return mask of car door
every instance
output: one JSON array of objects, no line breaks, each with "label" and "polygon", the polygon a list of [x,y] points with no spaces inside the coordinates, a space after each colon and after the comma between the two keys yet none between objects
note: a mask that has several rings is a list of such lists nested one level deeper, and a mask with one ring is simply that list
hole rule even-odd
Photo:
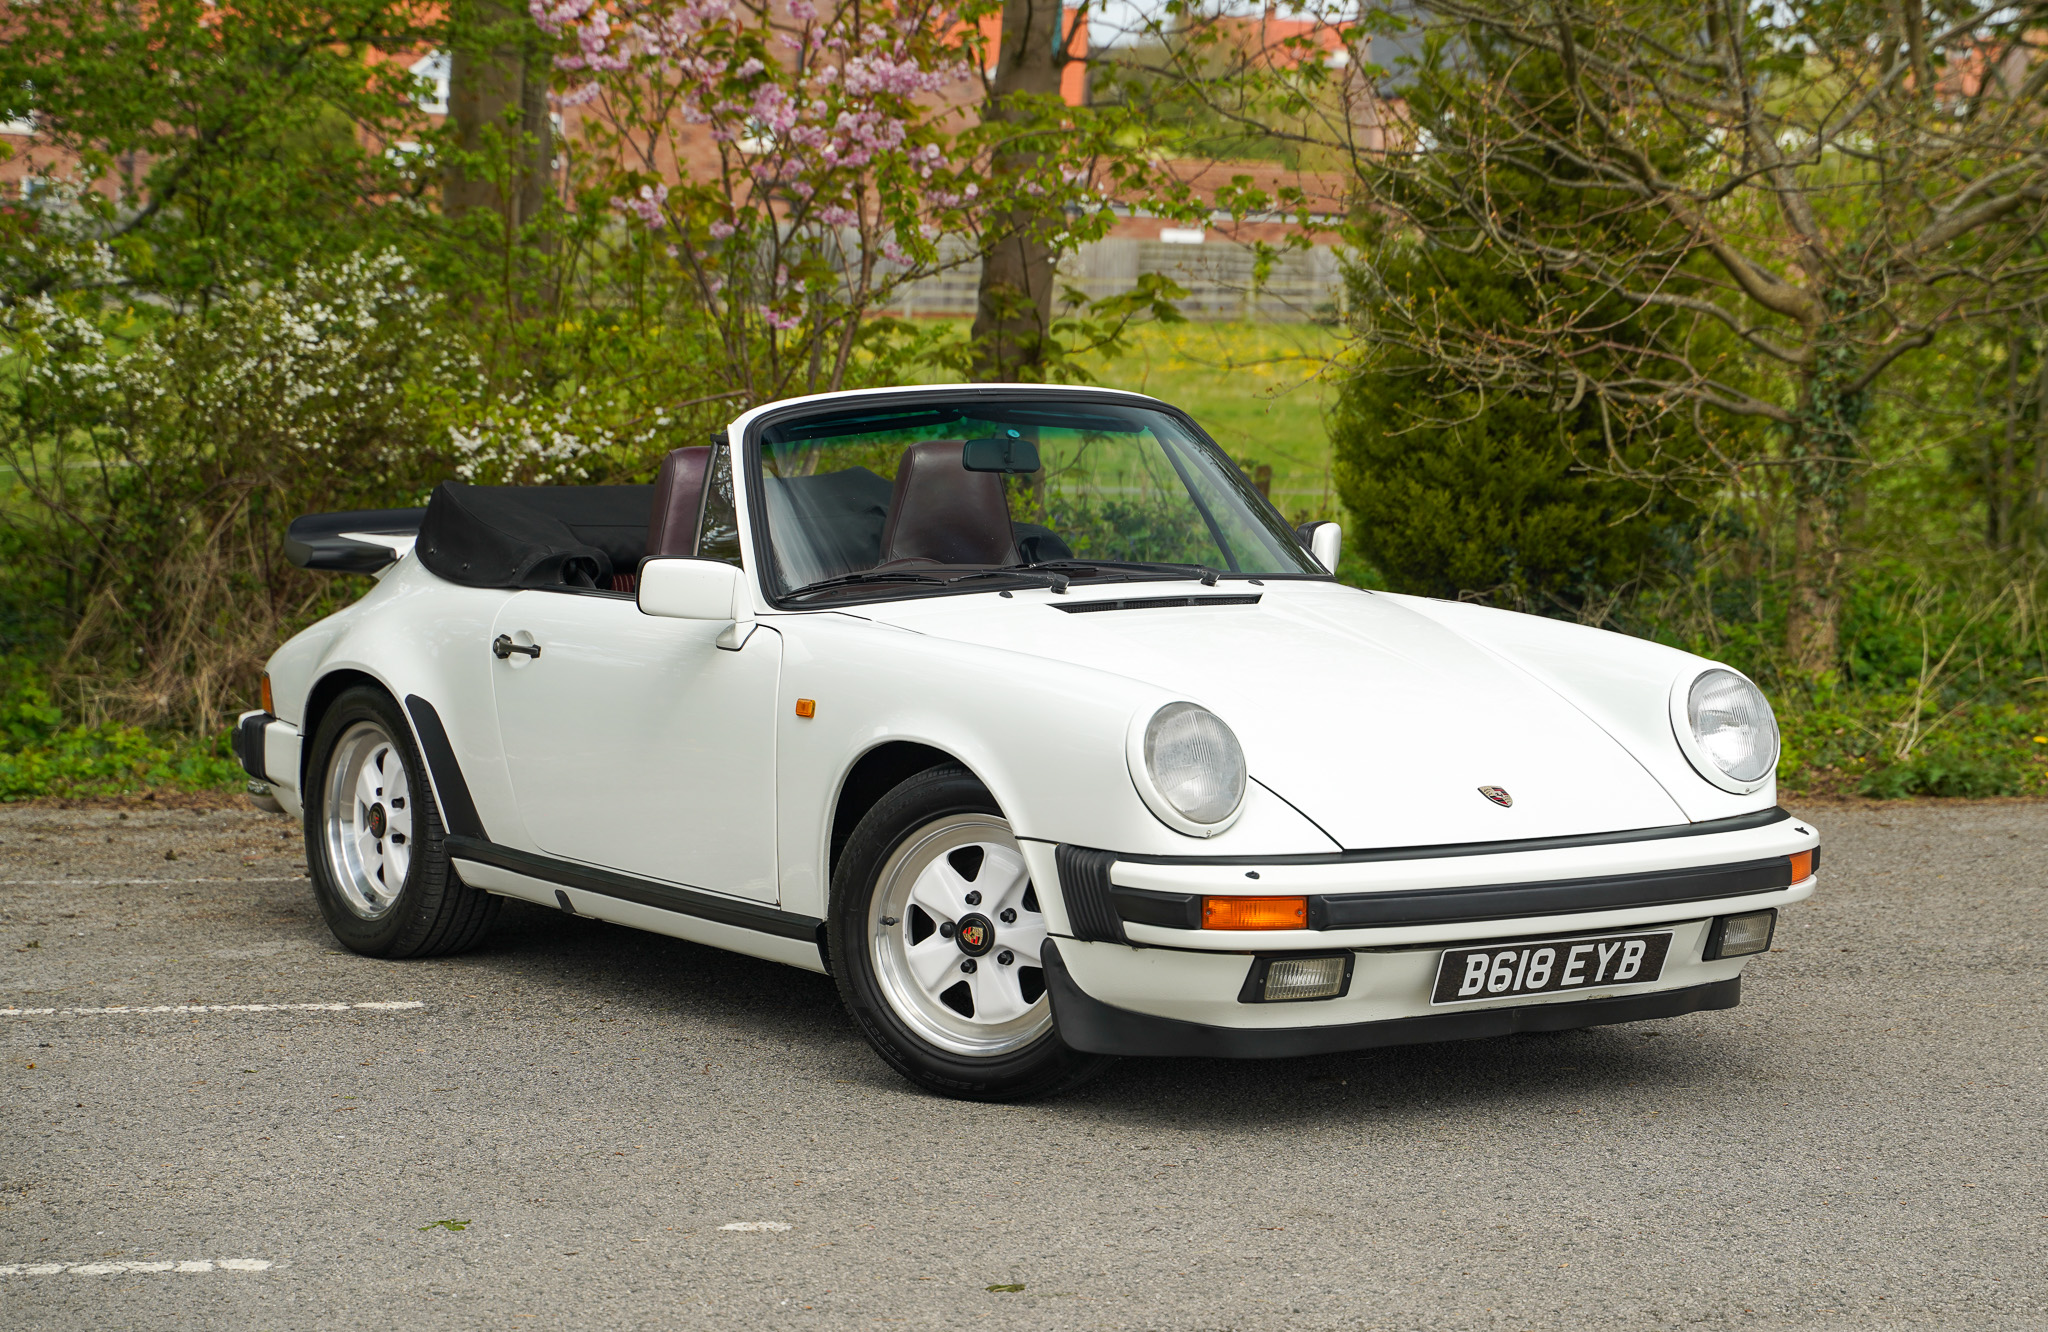
[{"label": "car door", "polygon": [[715,646],[725,624],[644,616],[630,597],[524,589],[510,598],[498,616],[494,634],[541,650],[536,657],[515,652],[493,665],[496,714],[518,811],[536,850],[661,881],[766,901],[776,901],[774,720],[782,646],[780,635],[763,626],[736,652]]}]

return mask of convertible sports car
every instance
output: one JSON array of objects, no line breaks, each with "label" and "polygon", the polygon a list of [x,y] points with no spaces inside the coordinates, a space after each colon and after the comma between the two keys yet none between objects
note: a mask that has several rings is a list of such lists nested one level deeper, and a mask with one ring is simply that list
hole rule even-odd
[{"label": "convertible sports car", "polygon": [[1650,1019],[1736,1005],[1746,960],[1770,947],[1778,909],[1813,893],[1818,835],[1775,804],[1776,724],[1766,699],[1739,673],[1681,651],[1558,621],[1337,585],[1335,524],[1294,530],[1187,416],[1150,397],[1098,390],[991,385],[829,394],[750,410],[708,445],[669,453],[653,487],[438,487],[424,510],[311,515],[292,524],[286,546],[301,566],[374,574],[369,594],[283,645],[236,737],[243,766],[303,823],[314,893],[337,938],[366,955],[419,958],[472,945],[504,896],[830,973],[860,1029],[883,1058],[918,1085],[953,1096],[1005,1100],[1072,1087],[1118,1055],[1282,1056]]}]

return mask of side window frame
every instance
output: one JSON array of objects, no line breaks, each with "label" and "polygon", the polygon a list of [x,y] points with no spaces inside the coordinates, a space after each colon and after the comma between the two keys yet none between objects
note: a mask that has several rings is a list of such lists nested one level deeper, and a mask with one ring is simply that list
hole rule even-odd
[{"label": "side window frame", "polygon": [[707,464],[696,529],[694,556],[744,567],[735,491],[735,474],[729,440],[719,439]]}]

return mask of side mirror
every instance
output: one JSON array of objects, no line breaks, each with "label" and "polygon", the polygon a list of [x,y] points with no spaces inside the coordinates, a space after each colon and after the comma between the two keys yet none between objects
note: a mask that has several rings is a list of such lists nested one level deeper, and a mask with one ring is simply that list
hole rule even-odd
[{"label": "side mirror", "polygon": [[730,627],[719,638],[716,646],[736,651],[742,647],[755,626],[752,602],[741,568],[720,561],[694,558],[660,558],[643,561],[639,570],[637,603],[642,614],[675,619],[729,622]]},{"label": "side mirror", "polygon": [[1342,533],[1340,524],[1333,521],[1317,521],[1303,524],[1295,530],[1303,544],[1328,573],[1335,574],[1340,557]]}]

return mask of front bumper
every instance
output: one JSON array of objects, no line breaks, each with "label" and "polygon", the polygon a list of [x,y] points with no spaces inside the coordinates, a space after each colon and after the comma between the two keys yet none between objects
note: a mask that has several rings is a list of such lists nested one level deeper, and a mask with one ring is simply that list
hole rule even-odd
[{"label": "front bumper", "polygon": [[1379,1047],[1492,1037],[1523,1032],[1551,1032],[1671,1017],[1697,1011],[1734,1008],[1740,1003],[1740,975],[1719,981],[1625,995],[1546,1002],[1525,1001],[1468,1010],[1327,1025],[1247,1028],[1208,1024],[1130,1011],[1092,998],[1073,981],[1056,943],[1049,940],[1042,953],[1048,994],[1061,1040],[1070,1047],[1088,1053],[1136,1056],[1279,1058],[1317,1055]]},{"label": "front bumper", "polygon": [[[1145,859],[1025,841],[1035,879],[1058,882],[1045,980],[1061,1035],[1073,1048],[1108,1053],[1261,1057],[1635,1021],[1737,1004],[1746,957],[1708,958],[1715,919],[1788,906],[1814,892],[1818,837],[1812,828],[1776,809],[1713,824],[1534,845],[1509,843],[1266,860]],[[1433,1005],[1435,975],[1447,947],[1558,939],[1665,930],[1673,937],[1656,981]],[[1247,982],[1259,957],[1350,955],[1351,980],[1336,997],[1262,1003]],[[1255,931],[1204,928],[1204,895],[1306,897],[1305,927]]]}]

